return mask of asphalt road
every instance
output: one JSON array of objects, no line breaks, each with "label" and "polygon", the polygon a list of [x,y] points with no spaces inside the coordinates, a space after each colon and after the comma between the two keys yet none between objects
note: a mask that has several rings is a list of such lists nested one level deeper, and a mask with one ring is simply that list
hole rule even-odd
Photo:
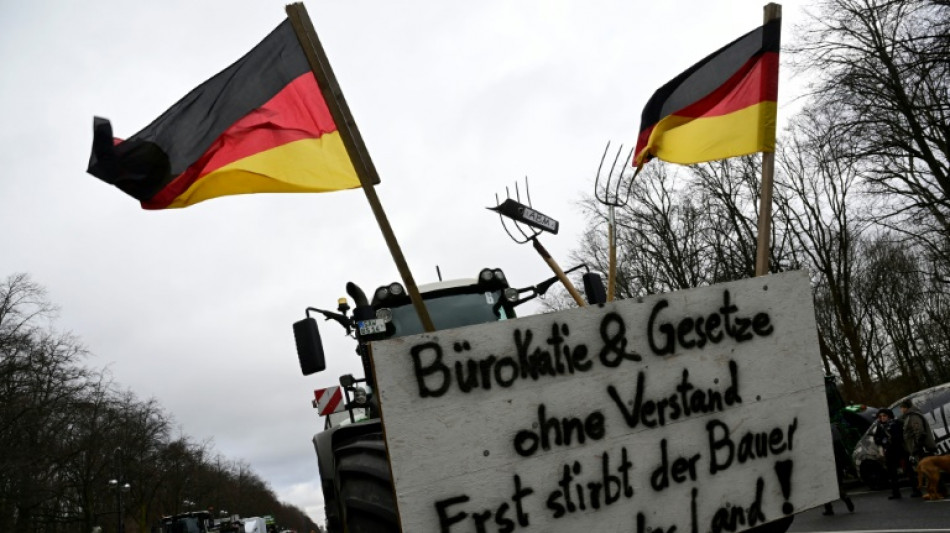
[{"label": "asphalt road", "polygon": [[950,499],[930,502],[921,499],[909,497],[910,488],[903,488],[903,498],[898,500],[889,500],[890,491],[870,491],[862,487],[849,492],[855,506],[854,512],[849,514],[842,500],[833,502],[834,516],[824,516],[822,507],[817,508],[798,514],[788,532],[832,533],[836,532],[887,533],[950,533]]}]

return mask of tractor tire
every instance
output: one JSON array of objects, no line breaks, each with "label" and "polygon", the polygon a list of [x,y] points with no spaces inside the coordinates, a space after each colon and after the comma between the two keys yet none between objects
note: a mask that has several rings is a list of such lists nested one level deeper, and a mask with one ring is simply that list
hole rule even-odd
[{"label": "tractor tire", "polygon": [[342,525],[344,533],[400,533],[397,517],[392,479],[384,443],[382,433],[370,433],[342,442],[334,448],[336,471],[335,481]]}]

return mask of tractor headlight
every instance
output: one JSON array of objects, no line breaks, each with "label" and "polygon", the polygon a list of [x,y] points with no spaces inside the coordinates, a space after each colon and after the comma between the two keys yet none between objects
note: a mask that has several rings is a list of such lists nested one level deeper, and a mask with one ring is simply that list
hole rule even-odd
[{"label": "tractor headlight", "polygon": [[506,278],[504,274],[501,269],[494,269],[493,272],[493,276],[495,280],[502,283],[506,283]]},{"label": "tractor headlight", "polygon": [[519,298],[519,293],[517,289],[513,288],[506,288],[503,292],[503,296],[506,301],[512,303],[516,302]]},{"label": "tractor headlight", "polygon": [[387,323],[392,322],[393,316],[392,310],[389,308],[380,308],[376,310],[376,318],[382,320]]},{"label": "tractor headlight", "polygon": [[484,268],[479,272],[478,279],[479,284],[492,286],[493,287],[506,287],[508,284],[505,275],[501,269]]},{"label": "tractor headlight", "polygon": [[380,305],[385,303],[392,298],[399,297],[403,297],[406,293],[405,289],[399,282],[394,282],[387,286],[382,286],[376,289],[373,300],[373,305]]}]

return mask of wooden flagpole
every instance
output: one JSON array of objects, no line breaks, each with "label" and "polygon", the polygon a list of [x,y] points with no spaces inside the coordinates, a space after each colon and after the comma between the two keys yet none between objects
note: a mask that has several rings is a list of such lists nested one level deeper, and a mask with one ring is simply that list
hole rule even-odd
[{"label": "wooden flagpole", "polygon": [[435,329],[421,296],[373,186],[380,181],[374,165],[364,144],[324,51],[309,17],[303,4],[299,2],[285,6],[287,13],[317,81],[366,196],[415,309],[425,330],[432,333]]},{"label": "wooden flagpole", "polygon": [[[755,276],[763,276],[768,274],[769,268],[772,198],[774,169],[774,151],[772,152],[763,152],[762,165],[762,180],[760,194],[760,202],[758,218],[758,225],[757,248],[755,268]],[[781,5],[769,2],[764,8],[764,24],[777,19],[781,19]]]}]

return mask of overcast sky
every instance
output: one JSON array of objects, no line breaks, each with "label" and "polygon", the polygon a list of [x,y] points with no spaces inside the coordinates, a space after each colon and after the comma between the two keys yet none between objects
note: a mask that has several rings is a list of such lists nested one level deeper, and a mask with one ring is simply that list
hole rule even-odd
[{"label": "overcast sky", "polygon": [[[302,508],[322,524],[323,504],[311,438],[323,425],[310,404],[313,389],[336,384],[339,374],[360,372],[352,343],[334,323],[320,323],[329,358],[328,371],[308,378],[300,375],[290,326],[311,306],[333,309],[348,280],[368,290],[400,279],[361,190],[322,194],[230,196],[175,210],[143,211],[131,197],[85,173],[90,151],[93,115],[111,119],[117,137],[130,137],[189,91],[246,53],[285,17],[284,1],[193,0],[131,1],[0,0],[0,169],[0,277],[26,271],[61,309],[58,326],[79,336],[93,355],[88,365],[109,368],[116,381],[143,399],[155,397],[194,440],[209,440],[228,459],[246,461],[286,501]],[[561,233],[541,240],[565,270],[586,224],[576,202],[592,192],[595,172],[606,142],[635,143],[642,108],[654,90],[704,56],[762,23],[763,2],[744,0],[683,0],[656,2],[621,0],[447,2],[328,0],[304,2],[383,182],[376,188],[417,283],[435,282],[437,265],[445,278],[472,277],[483,267],[504,268],[513,286],[529,286],[552,274],[530,246],[512,243],[488,207],[513,184],[528,176],[535,208],[561,221]],[[783,41],[803,19],[799,1],[783,3]],[[796,96],[783,65],[779,115],[781,122]]]}]

